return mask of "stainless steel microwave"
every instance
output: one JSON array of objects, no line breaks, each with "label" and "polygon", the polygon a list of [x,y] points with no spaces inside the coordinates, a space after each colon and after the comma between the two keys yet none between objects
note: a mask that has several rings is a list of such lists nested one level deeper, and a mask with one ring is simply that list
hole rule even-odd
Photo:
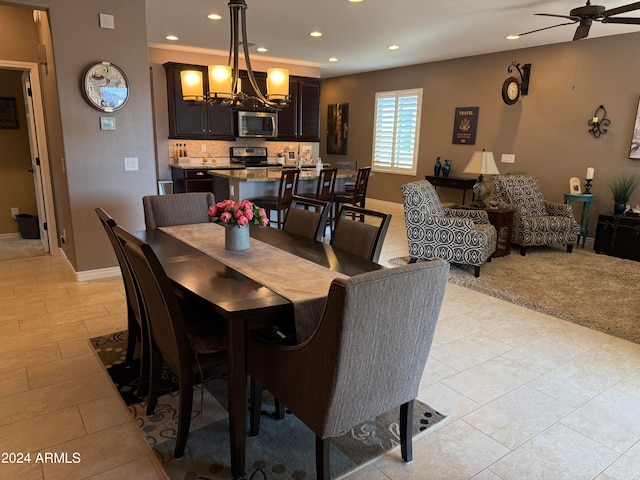
[{"label": "stainless steel microwave", "polygon": [[238,111],[238,137],[258,137],[262,138],[267,137],[277,137],[277,113],[271,112]]}]

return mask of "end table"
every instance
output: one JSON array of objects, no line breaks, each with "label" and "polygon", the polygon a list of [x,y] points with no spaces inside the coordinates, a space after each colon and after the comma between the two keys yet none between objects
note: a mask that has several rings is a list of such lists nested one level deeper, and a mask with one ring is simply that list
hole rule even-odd
[{"label": "end table", "polygon": [[582,237],[582,248],[584,249],[589,226],[591,207],[593,202],[594,196],[593,194],[578,194],[564,193],[564,203],[570,205],[574,202],[583,202],[580,222],[581,230],[578,237],[576,245],[580,245],[580,240]]},{"label": "end table", "polygon": [[508,207],[492,208],[488,206],[484,208],[460,207],[464,209],[470,209],[483,210],[487,213],[489,221],[495,228],[497,232],[498,238],[496,249],[492,256],[493,257],[499,257],[509,255],[511,246],[514,214],[515,214],[516,210]]}]

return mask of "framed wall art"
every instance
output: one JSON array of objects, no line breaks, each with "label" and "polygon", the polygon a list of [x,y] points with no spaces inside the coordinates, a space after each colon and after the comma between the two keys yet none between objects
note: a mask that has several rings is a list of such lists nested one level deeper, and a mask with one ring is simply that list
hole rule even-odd
[{"label": "framed wall art", "polygon": [[19,127],[17,115],[17,106],[15,97],[0,97],[0,129],[18,129]]},{"label": "framed wall art", "polygon": [[631,143],[630,152],[630,159],[640,159],[640,103],[639,101],[636,117],[634,129]]},{"label": "framed wall art", "polygon": [[458,107],[455,109],[453,135],[452,143],[455,144],[475,145],[478,117],[479,111],[479,107]]},{"label": "framed wall art", "polygon": [[349,104],[328,104],[327,153],[330,154],[347,155],[348,128],[348,120]]}]

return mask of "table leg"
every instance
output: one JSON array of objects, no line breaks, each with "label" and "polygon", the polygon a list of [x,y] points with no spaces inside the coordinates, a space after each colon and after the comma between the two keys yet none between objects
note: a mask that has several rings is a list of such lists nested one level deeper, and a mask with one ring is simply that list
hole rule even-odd
[{"label": "table leg", "polygon": [[239,478],[245,476],[246,438],[246,373],[246,327],[244,319],[227,319],[228,353],[228,403],[231,463],[231,471],[233,478]]}]

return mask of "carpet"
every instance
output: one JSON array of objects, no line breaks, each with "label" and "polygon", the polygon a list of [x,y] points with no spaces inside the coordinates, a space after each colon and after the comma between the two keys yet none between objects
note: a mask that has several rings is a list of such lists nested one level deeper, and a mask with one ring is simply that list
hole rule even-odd
[{"label": "carpet", "polygon": [[[128,407],[130,413],[171,480],[231,479],[230,467],[226,383],[224,379],[210,380],[195,388],[191,429],[184,457],[178,461],[173,458],[174,443],[178,408],[177,383],[168,368],[163,369],[163,383],[156,413],[150,417],[146,417],[144,404],[136,395],[137,363],[128,368],[123,365],[126,348],[127,332],[117,333],[91,339],[92,344]],[[287,479],[302,480],[315,478],[315,435],[292,414],[288,413],[283,420],[278,420],[271,414],[275,411],[273,398],[265,391],[263,403],[260,435],[247,438],[247,480],[255,473],[254,479],[282,480]],[[331,441],[331,474],[335,478],[368,463],[390,450],[399,446],[399,408],[354,427]],[[445,417],[417,399],[414,403],[414,440]]]},{"label": "carpet", "polygon": [[7,260],[32,257],[45,255],[47,253],[44,250],[42,242],[40,239],[23,239],[19,237],[0,237],[0,260]]},{"label": "carpet", "polygon": [[[496,258],[482,266],[480,276],[475,279],[472,267],[451,265],[449,282],[522,306],[633,342],[640,343],[640,296],[636,293],[640,282],[640,262],[594,253],[588,244],[585,249],[574,247],[573,252],[568,254],[565,247],[529,247],[524,257],[520,255],[518,247],[512,250],[510,255]],[[391,264],[402,264],[408,262],[408,256],[389,260]]]}]

